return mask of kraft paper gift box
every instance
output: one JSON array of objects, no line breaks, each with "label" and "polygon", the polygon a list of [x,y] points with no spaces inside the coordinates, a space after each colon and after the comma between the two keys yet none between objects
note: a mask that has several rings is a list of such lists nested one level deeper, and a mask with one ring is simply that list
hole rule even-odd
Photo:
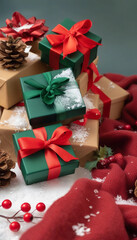
[{"label": "kraft paper gift box", "polygon": [[[30,184],[34,183],[48,180],[62,176],[74,173],[76,168],[79,166],[79,162],[76,158],[73,150],[71,146],[66,144],[62,145],[59,142],[59,140],[63,142],[64,144],[64,140],[61,140],[61,135],[58,140],[58,143],[53,141],[54,138],[53,135],[57,137],[58,134],[55,134],[55,131],[59,131],[57,130],[63,125],[61,124],[54,124],[56,125],[51,125],[49,126],[36,129],[18,133],[13,134],[13,140],[15,148],[16,155],[19,154],[21,147],[20,143],[20,139],[25,137],[27,140],[27,137],[31,137],[31,141],[33,142],[35,140],[34,144],[36,147],[36,141],[46,142],[45,141],[48,143],[50,148],[50,143],[48,140],[51,139],[52,143],[51,145],[54,145],[54,149],[56,148],[56,144],[61,150],[63,149],[64,154],[67,159],[67,153],[71,154],[71,158],[70,161],[66,162],[63,160],[63,156],[59,155],[60,154],[57,155],[55,151],[53,152],[51,147],[50,152],[51,154],[55,154],[53,160],[51,155],[49,154],[48,156],[48,149],[44,147],[43,146],[42,150],[37,150],[35,153],[27,155],[21,155],[20,153],[21,159],[20,167],[26,184]],[[64,132],[62,136],[67,134],[65,131],[69,129],[65,128]],[[47,135],[47,141],[45,135],[45,133]],[[43,133],[44,135],[44,140],[42,140],[43,138]],[[33,145],[32,142],[31,146]]]},{"label": "kraft paper gift box", "polygon": [[[47,38],[52,34],[53,35],[58,37],[59,35],[60,34],[56,34],[52,31],[53,32],[49,32],[46,36],[39,44],[39,48],[41,51],[41,60],[47,63],[54,69],[71,67],[73,71],[75,77],[76,77],[81,73],[83,61],[84,59],[84,54],[79,51],[77,51],[67,55],[64,59],[63,57],[63,53],[59,54],[52,58],[51,55],[51,51],[53,51],[53,48]],[[89,39],[91,39],[100,44],[102,39],[98,36],[89,31],[83,35],[85,36]],[[96,58],[97,54],[97,50],[98,46],[96,46],[90,50],[89,55],[90,55],[88,61],[87,60],[87,65],[89,64]],[[58,25],[61,25],[67,29],[68,30],[72,29],[70,28],[76,23],[70,19],[66,19]],[[53,64],[54,61],[58,62],[58,67]],[[85,28],[89,23],[89,22],[85,24]],[[56,51],[55,49],[54,53],[54,55]],[[87,21],[91,21],[89,20],[84,20]]]},{"label": "kraft paper gift box", "polygon": [[[83,126],[72,123],[70,124],[70,128],[72,131],[72,136],[70,140],[72,147],[76,155],[79,159],[80,165],[82,167],[84,167],[87,161],[91,161],[92,159],[93,151],[97,150],[98,149],[99,139],[99,120],[89,119],[87,119],[87,121],[85,125]],[[88,110],[96,108],[98,108],[99,100],[99,96],[94,94],[88,93],[89,94],[85,95],[83,99],[84,99],[86,105],[86,109]]]},{"label": "kraft paper gift box", "polygon": [[15,70],[10,70],[4,69],[1,65],[0,68],[0,106],[1,106],[7,109],[11,107],[22,100],[23,100],[22,89],[21,91],[20,81],[20,77],[24,77],[27,76],[44,72],[48,70],[47,65],[46,65],[43,63],[41,61],[39,56],[35,54],[30,52],[27,58],[26,57],[26,61],[19,69]]},{"label": "kraft paper gift box", "polygon": [[[86,108],[76,81],[73,74],[71,68],[61,69],[49,72],[31,76],[25,77],[20,79],[21,81],[21,85],[25,104],[28,116],[30,123],[30,125],[34,128],[51,124],[59,122],[68,122],[72,121],[72,117],[74,119],[82,118],[86,111]],[[53,103],[48,105],[47,98],[50,100],[51,94],[53,97]],[[60,84],[63,78],[68,80],[64,85],[60,86]],[[53,95],[56,91],[60,91],[59,95]],[[53,89],[55,85],[58,84],[59,88]],[[46,97],[46,103],[44,101]],[[54,83],[58,81],[58,83]]]},{"label": "kraft paper gift box", "polygon": [[[110,111],[107,112],[107,115],[104,115],[104,117],[108,117],[112,119],[119,119],[121,115],[122,110],[124,105],[125,100],[127,99],[129,95],[128,91],[125,90],[110,80],[104,76],[102,74],[102,76],[99,81],[95,82],[94,85],[106,95],[111,100]],[[83,83],[83,82],[88,85],[88,74],[85,72],[79,75],[79,80],[81,84],[80,89],[83,87],[81,87]],[[103,111],[104,103],[99,98],[99,109],[103,116]],[[96,76],[95,72],[94,74],[93,72],[93,81],[95,80]]]},{"label": "kraft paper gift box", "polygon": [[[85,77],[85,73],[84,72],[80,74],[76,79],[77,82],[82,96],[83,97],[86,95],[87,91],[88,82],[88,78]],[[93,62],[96,66],[98,63],[98,61],[99,57],[97,56],[95,60]],[[93,73],[93,74],[95,78],[95,73]]]},{"label": "kraft paper gift box", "polygon": [[15,134],[13,133],[31,129],[31,127],[29,123],[26,111],[24,106],[16,106],[6,110],[8,109],[4,109],[0,120],[0,148],[4,150],[9,153],[9,154],[12,159],[12,160],[16,161],[16,157],[13,144],[12,138],[12,134]]}]

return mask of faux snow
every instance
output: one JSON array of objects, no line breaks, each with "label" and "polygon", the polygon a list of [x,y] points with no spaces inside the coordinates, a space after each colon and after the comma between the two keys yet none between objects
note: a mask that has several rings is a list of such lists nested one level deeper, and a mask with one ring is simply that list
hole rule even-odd
[{"label": "faux snow", "polygon": [[[52,203],[56,200],[64,195],[68,192],[75,181],[80,178],[87,178],[91,179],[91,175],[89,171],[85,169],[80,167],[76,169],[75,174],[73,174],[62,177],[48,181],[43,182],[34,184],[32,185],[26,185],[22,176],[23,175],[17,165],[16,167],[13,171],[16,173],[17,177],[14,179],[12,179],[10,185],[6,187],[0,188],[0,206],[4,199],[10,199],[12,202],[12,206],[11,208],[7,210],[2,208],[1,206],[0,210],[1,214],[8,216],[12,215],[19,210],[22,203],[25,202],[29,202],[31,205],[31,213],[35,208],[36,204],[39,202],[44,202],[46,206],[46,209],[49,208]],[[6,239],[9,240],[19,240],[19,239],[23,232],[24,232],[29,228],[34,225],[33,223],[29,223],[21,222],[21,228],[19,232],[15,233],[11,232],[9,229],[9,224],[7,220],[6,219],[0,218],[0,240]],[[82,225],[79,225],[77,231],[76,231],[79,235],[81,231],[82,233],[80,234],[88,233],[89,230]],[[34,214],[34,216],[37,216],[37,210]],[[40,213],[40,216],[43,216],[44,213]]]},{"label": "faux snow", "polygon": [[70,68],[64,70],[59,74],[58,74],[52,79],[55,79],[61,77],[68,77],[69,79],[68,84],[63,86],[64,94],[56,97],[54,102],[56,107],[58,108],[58,105],[60,108],[61,104],[63,106],[65,110],[71,110],[77,108],[79,108],[81,105],[82,107],[84,106],[84,102],[83,101],[79,90],[76,84],[75,79],[72,72]]},{"label": "faux snow", "polygon": [[117,197],[115,199],[116,204],[121,205],[126,205],[137,206],[137,202],[134,202],[136,201],[132,198],[130,198],[126,200],[122,199],[123,198],[119,195],[117,195]]},{"label": "faux snow", "polygon": [[92,178],[92,180],[98,182],[102,182],[103,183],[106,179],[106,177],[102,178],[104,179],[98,178]]},{"label": "faux snow", "polygon": [[26,23],[27,24],[22,25],[24,26],[16,27],[11,28],[16,31],[17,32],[18,32],[25,29],[30,29],[33,25],[34,24],[30,24]]},{"label": "faux snow", "polygon": [[71,123],[70,127],[70,131],[71,130],[73,134],[72,133],[72,138],[73,142],[77,142],[81,144],[80,145],[81,147],[86,140],[89,135],[89,134],[85,126],[78,125],[73,123]]},{"label": "faux snow", "polygon": [[13,111],[13,113],[8,120],[2,121],[0,123],[2,125],[11,126],[19,130],[25,130],[23,131],[30,129],[31,129],[31,128],[30,124],[29,126],[27,121],[25,117],[25,116],[22,115],[26,113],[25,107],[23,106],[18,107],[20,106],[16,107],[15,107]]},{"label": "faux snow", "polygon": [[86,111],[91,110],[89,109],[94,109],[95,107],[93,104],[93,103],[89,97],[87,93],[83,98],[84,102],[86,106]]},{"label": "faux snow", "polygon": [[84,236],[85,234],[89,234],[91,229],[86,227],[84,224],[85,223],[78,223],[77,225],[73,225],[72,227],[73,231],[75,231],[76,236]]}]

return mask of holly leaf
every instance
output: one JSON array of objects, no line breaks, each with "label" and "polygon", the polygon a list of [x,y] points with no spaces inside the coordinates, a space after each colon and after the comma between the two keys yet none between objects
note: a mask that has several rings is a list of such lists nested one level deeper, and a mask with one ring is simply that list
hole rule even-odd
[{"label": "holly leaf", "polygon": [[97,166],[98,160],[94,160],[96,161],[92,161],[86,162],[85,167],[87,169],[90,171],[94,168],[98,167]]},{"label": "holly leaf", "polygon": [[103,159],[113,155],[112,150],[112,149],[106,146],[102,147],[100,145],[99,156],[102,160]]}]

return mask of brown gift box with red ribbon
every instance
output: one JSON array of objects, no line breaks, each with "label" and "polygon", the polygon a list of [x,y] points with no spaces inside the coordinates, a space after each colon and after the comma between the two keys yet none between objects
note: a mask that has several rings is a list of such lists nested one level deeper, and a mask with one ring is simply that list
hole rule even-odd
[{"label": "brown gift box with red ribbon", "polygon": [[12,134],[23,131],[31,129],[31,127],[29,123],[26,111],[24,106],[16,106],[6,110],[8,109],[3,109],[3,111],[0,120],[0,149],[2,149],[9,153],[9,154],[12,159],[12,160],[16,161],[16,157],[14,149],[13,141],[12,140]]},{"label": "brown gift box with red ribbon", "polygon": [[18,161],[18,164],[22,172],[26,184],[30,184],[42,181],[48,180],[62,176],[74,173],[76,168],[79,166],[79,162],[76,157],[71,145],[70,144],[69,139],[72,133],[69,129],[65,127],[60,124],[55,124],[49,126],[35,129],[23,132],[13,134],[13,141]]},{"label": "brown gift box with red ribbon", "polygon": [[26,57],[26,61],[19,69],[15,70],[10,70],[4,69],[1,65],[0,68],[0,106],[1,106],[7,109],[11,107],[22,100],[23,100],[23,97],[20,82],[20,78],[23,77],[40,73],[45,72],[49,70],[46,64],[42,63],[39,56],[31,52],[30,52],[27,58]]},{"label": "brown gift box with red ribbon", "polygon": [[[81,168],[82,167],[84,167],[86,162],[92,160],[93,151],[97,150],[98,149],[99,137],[99,133],[98,135],[99,129],[99,123],[100,113],[98,110],[99,96],[91,93],[89,93],[83,98],[85,103],[87,112],[85,115],[84,119],[80,121],[76,121],[70,124],[69,128],[72,130],[72,136],[70,140],[71,144],[76,155],[79,159]],[[89,114],[91,110],[91,114],[89,116],[88,112]]]},{"label": "brown gift box with red ribbon", "polygon": [[108,117],[112,119],[116,119],[120,118],[122,109],[124,105],[125,100],[128,98],[129,94],[128,92],[116,84],[114,83],[104,76],[99,74],[98,70],[95,64],[93,63],[91,63],[88,68],[87,71],[79,75],[80,82],[85,82],[87,90],[91,90],[93,93],[98,94],[99,94],[99,109],[103,117]]}]

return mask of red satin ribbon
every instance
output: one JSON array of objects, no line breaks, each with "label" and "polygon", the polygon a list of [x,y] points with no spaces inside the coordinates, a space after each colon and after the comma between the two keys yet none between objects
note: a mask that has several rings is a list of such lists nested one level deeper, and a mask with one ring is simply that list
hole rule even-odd
[{"label": "red satin ribbon", "polygon": [[24,102],[20,102],[15,105],[16,106],[25,106]]},{"label": "red satin ribbon", "polygon": [[[88,66],[88,67],[86,71],[88,74],[88,80],[89,78],[88,85],[88,90],[91,89],[95,94],[99,94],[99,96],[103,103],[103,112],[102,116],[105,117],[109,117],[111,104],[111,99],[105,94],[104,94],[102,90],[97,87],[94,83],[99,81],[103,76],[104,75],[100,75],[96,66],[93,62]],[[93,82],[93,71],[97,76]]]},{"label": "red satin ribbon", "polygon": [[[7,35],[5,36],[11,35],[15,38],[17,37],[21,37],[24,42],[32,41],[35,39],[42,37],[48,31],[48,27],[43,25],[45,24],[45,19],[37,19],[34,17],[30,17],[32,18],[26,19],[21,13],[17,12],[14,12],[12,16],[12,19],[6,19],[6,22],[7,26],[1,28],[1,31]],[[29,29],[23,29],[18,32],[12,28],[18,27],[20,27],[26,24],[33,24],[33,26]]]},{"label": "red satin ribbon", "polygon": [[51,179],[56,178],[60,175],[61,167],[60,163],[58,159],[57,155],[61,157],[65,162],[70,162],[68,161],[79,159],[72,155],[62,148],[61,149],[60,145],[70,145],[69,138],[71,137],[72,133],[70,130],[63,126],[61,126],[56,129],[53,133],[51,139],[47,140],[47,133],[44,127],[36,129],[33,129],[34,134],[36,138],[28,137],[23,137],[18,139],[18,144],[19,142],[20,149],[18,152],[18,160],[19,168],[21,163],[21,159],[26,157],[32,154],[44,149],[45,151],[45,158],[49,169],[48,180]]},{"label": "red satin ribbon", "polygon": [[101,118],[101,114],[99,110],[97,109],[92,109],[88,110],[84,116],[84,119],[81,119],[84,121],[77,120],[72,123],[74,123],[78,125],[85,126],[87,121],[87,119],[99,120]]},{"label": "red satin ribbon", "polygon": [[50,34],[46,36],[46,37],[52,46],[50,50],[49,62],[51,67],[54,69],[59,69],[59,64],[60,54],[63,53],[63,59],[69,54],[79,51],[84,55],[83,65],[82,67],[82,71],[86,70],[87,67],[89,63],[90,51],[90,50],[98,45],[102,45],[101,44],[94,41],[95,40],[90,39],[84,35],[83,34],[87,33],[91,27],[92,26],[92,22],[91,21],[87,19],[88,20],[83,20],[73,25],[70,30],[66,29],[64,26],[60,25],[60,24],[55,27],[52,31],[58,34],[59,35],[54,34]]}]

